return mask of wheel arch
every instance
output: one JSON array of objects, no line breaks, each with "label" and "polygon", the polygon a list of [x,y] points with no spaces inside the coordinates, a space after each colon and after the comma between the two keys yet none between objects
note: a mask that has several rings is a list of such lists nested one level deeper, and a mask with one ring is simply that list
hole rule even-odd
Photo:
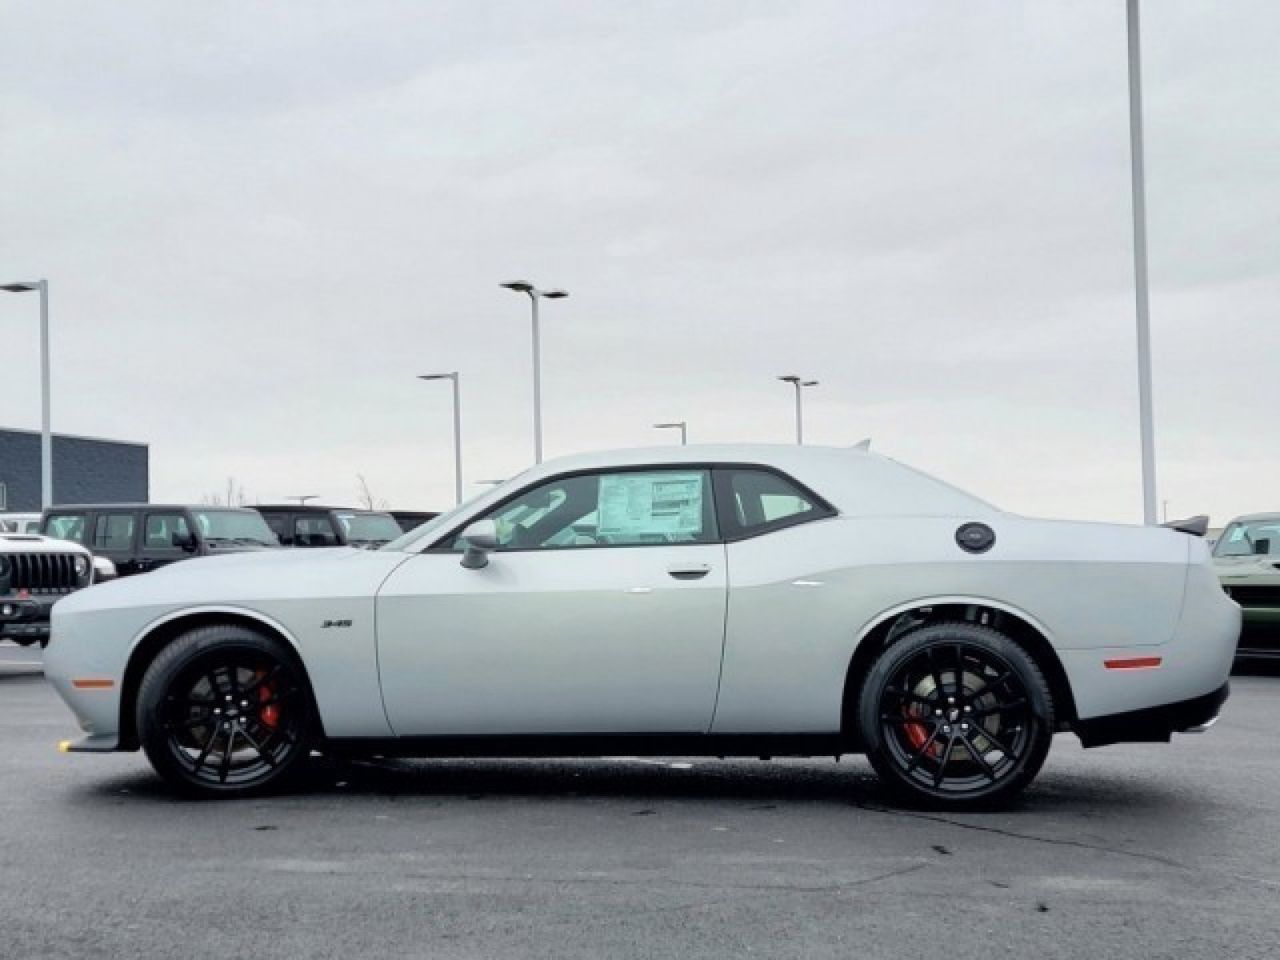
[{"label": "wheel arch", "polygon": [[918,628],[934,623],[959,621],[993,628],[1003,633],[1025,650],[1043,671],[1054,699],[1057,730],[1067,730],[1078,717],[1069,679],[1051,640],[1051,634],[1044,625],[1028,613],[1008,604],[986,598],[958,596],[944,596],[910,601],[879,613],[860,633],[848,666],[844,683],[841,718],[842,736],[856,742],[858,701],[863,678],[873,662],[883,651]]},{"label": "wheel arch", "polygon": [[135,705],[141,682],[147,668],[162,649],[184,634],[199,627],[228,624],[242,626],[284,642],[296,658],[313,704],[315,699],[306,665],[296,638],[278,621],[257,611],[235,606],[203,606],[174,611],[153,621],[140,631],[132,644],[121,684],[118,750],[134,750],[139,748]]}]

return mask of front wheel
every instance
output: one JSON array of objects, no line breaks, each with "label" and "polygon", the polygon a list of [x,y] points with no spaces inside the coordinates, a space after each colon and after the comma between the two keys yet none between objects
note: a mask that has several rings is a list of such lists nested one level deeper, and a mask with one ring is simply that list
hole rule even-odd
[{"label": "front wheel", "polygon": [[920,628],[886,649],[873,664],[864,682],[859,703],[858,729],[870,763],[889,788],[905,801],[936,808],[967,809],[996,806],[1011,799],[1036,776],[1048,752],[1054,728],[1052,695],[1042,672],[1025,649],[994,629],[967,623],[944,623]]},{"label": "front wheel", "polygon": [[137,703],[137,727],[141,744],[155,770],[167,783],[183,792],[196,795],[233,796],[255,793],[283,784],[307,756],[314,715],[300,664],[286,645],[239,626],[217,625],[195,629],[166,646],[149,666],[140,685]]}]

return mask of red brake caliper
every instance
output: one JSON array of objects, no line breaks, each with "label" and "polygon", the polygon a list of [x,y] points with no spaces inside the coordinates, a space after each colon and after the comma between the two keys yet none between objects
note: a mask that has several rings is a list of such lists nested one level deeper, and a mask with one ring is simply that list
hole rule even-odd
[{"label": "red brake caliper", "polygon": [[[277,705],[273,703],[263,706],[260,710],[259,716],[262,723],[267,727],[273,730],[277,727],[279,720],[279,710]],[[273,691],[269,684],[263,683],[258,689],[260,702],[264,703],[272,699]],[[255,675],[255,681],[260,681],[265,675],[265,671],[258,671]]]},{"label": "red brake caliper", "polygon": [[[912,750],[919,751],[927,741],[929,737],[928,728],[922,723],[908,723],[903,725],[903,730]],[[917,714],[913,714],[909,706],[904,705],[903,710],[904,715],[913,719]]]}]

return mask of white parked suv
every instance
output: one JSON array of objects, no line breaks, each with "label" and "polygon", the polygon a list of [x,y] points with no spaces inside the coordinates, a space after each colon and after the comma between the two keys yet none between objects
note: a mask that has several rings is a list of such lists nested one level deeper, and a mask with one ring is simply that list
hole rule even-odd
[{"label": "white parked suv", "polygon": [[51,609],[58,599],[94,582],[97,564],[88,550],[78,544],[31,534],[0,533],[0,640],[11,640],[21,645],[48,642]]}]

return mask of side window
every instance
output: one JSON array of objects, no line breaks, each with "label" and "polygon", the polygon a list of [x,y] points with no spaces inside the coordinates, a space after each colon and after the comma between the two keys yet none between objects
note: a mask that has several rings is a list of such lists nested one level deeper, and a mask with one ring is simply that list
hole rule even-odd
[{"label": "side window", "polygon": [[93,549],[129,551],[133,544],[135,517],[130,513],[99,514],[96,521],[93,539]]},{"label": "side window", "polygon": [[267,525],[282,543],[286,543],[291,542],[290,537],[290,532],[289,517],[285,514],[267,513],[262,515]]},{"label": "side window", "polygon": [[49,517],[45,534],[51,538],[69,540],[83,545],[85,541],[85,530],[86,516],[82,514],[60,514]]},{"label": "side window", "polygon": [[[517,550],[714,542],[716,538],[708,472],[696,470],[633,471],[576,476],[552,480],[495,509],[487,516],[495,522],[500,550]],[[465,541],[458,536],[451,547],[455,550],[465,549]]]},{"label": "side window", "polygon": [[294,525],[294,540],[298,546],[321,547],[339,545],[338,537],[328,516],[318,515],[300,515],[295,518]]},{"label": "side window", "polygon": [[752,468],[726,468],[716,470],[716,487],[720,510],[721,524],[727,539],[740,539],[798,524],[810,520],[833,515],[834,511],[815,496],[788,478],[772,471]]},{"label": "side window", "polygon": [[189,528],[185,517],[179,514],[151,514],[147,517],[144,529],[144,544],[147,549],[173,549],[172,539],[175,532],[185,537],[189,536]]}]

